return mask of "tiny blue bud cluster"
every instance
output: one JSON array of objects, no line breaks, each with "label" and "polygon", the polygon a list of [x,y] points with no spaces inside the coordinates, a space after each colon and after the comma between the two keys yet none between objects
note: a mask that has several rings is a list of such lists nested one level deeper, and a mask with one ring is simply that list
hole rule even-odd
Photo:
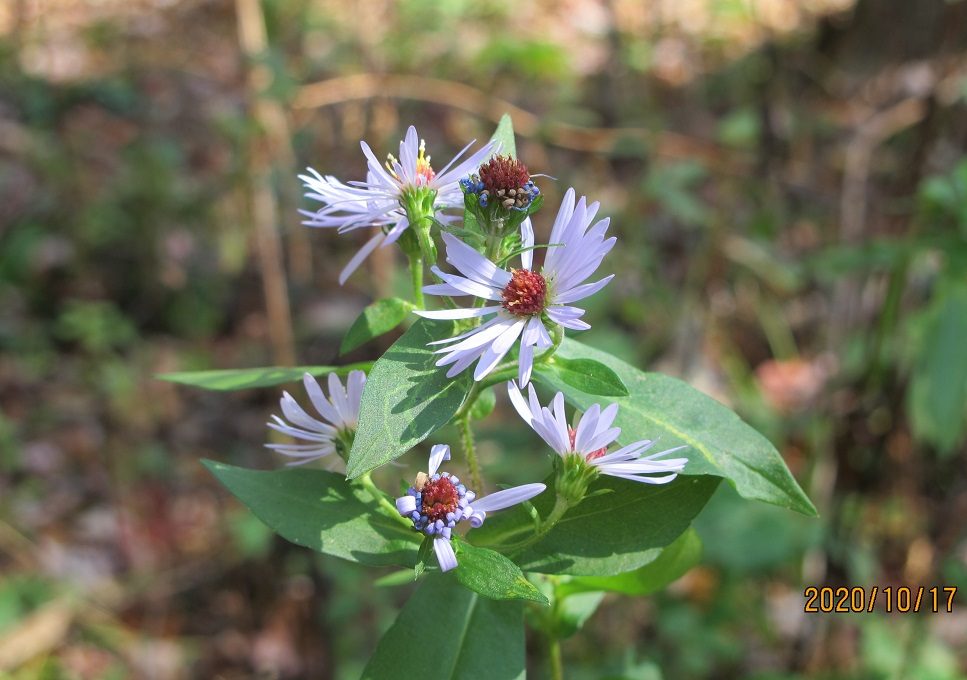
[{"label": "tiny blue bud cluster", "polygon": [[428,536],[438,536],[448,540],[457,523],[468,518],[472,526],[477,527],[485,520],[486,513],[482,511],[475,512],[470,504],[477,495],[461,483],[458,477],[443,472],[429,477],[424,485],[418,489],[413,485],[407,490],[406,495],[413,498],[413,502],[405,502],[405,496],[396,502],[401,514],[413,521],[414,527]]}]

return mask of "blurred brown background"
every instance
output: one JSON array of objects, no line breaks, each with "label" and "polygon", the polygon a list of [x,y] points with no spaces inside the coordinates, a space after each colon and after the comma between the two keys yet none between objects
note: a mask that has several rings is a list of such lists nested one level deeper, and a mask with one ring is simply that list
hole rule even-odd
[{"label": "blurred brown background", "polygon": [[[406,289],[405,273],[388,248],[339,289],[336,273],[365,238],[300,227],[298,173],[308,165],[348,180],[363,178],[360,138],[386,154],[415,123],[438,164],[473,138],[484,141],[503,112],[514,115],[520,158],[536,173],[552,207],[569,185],[601,202],[622,242],[607,263],[619,276],[593,303],[586,340],[643,366],[680,376],[734,408],[773,440],[822,515],[812,521],[720,491],[697,523],[706,548],[702,564],[664,594],[642,600],[609,599],[563,648],[569,678],[952,679],[967,675],[967,601],[961,594],[950,614],[803,615],[805,585],[957,585],[967,594],[967,484],[965,446],[967,387],[967,2],[875,0],[566,0],[555,2],[233,0],[2,0],[0,18],[0,675],[16,678],[355,678],[407,592],[371,586],[375,573],[308,553],[275,538],[221,490],[196,461],[202,456],[266,469],[282,463],[261,446],[278,391],[203,394],[153,380],[156,371],[334,362],[342,333],[373,296]],[[505,467],[521,436],[495,420],[481,433],[484,464]],[[355,351],[348,360],[375,357],[392,337]],[[550,228],[550,208],[536,220],[539,233]]]}]

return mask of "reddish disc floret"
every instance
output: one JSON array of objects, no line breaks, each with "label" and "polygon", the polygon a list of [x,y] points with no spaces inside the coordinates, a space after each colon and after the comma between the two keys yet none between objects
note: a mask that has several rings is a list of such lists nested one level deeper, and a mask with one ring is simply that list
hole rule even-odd
[{"label": "reddish disc floret", "polygon": [[512,278],[502,292],[503,307],[509,312],[518,316],[529,316],[541,313],[546,306],[547,290],[547,281],[542,275],[528,269],[514,269],[512,273]]},{"label": "reddish disc floret", "polygon": [[[589,462],[602,457],[607,454],[607,447],[603,447],[587,454],[586,453],[585,460]],[[576,429],[568,427],[568,432],[571,449],[574,449],[576,441]]]},{"label": "reddish disc floret", "polygon": [[441,477],[435,481],[427,481],[421,489],[422,497],[422,512],[432,521],[445,520],[447,514],[455,511],[458,507],[459,493],[448,477]]},{"label": "reddish disc floret", "polygon": [[508,155],[497,155],[480,167],[478,172],[481,183],[491,196],[504,197],[501,191],[505,192],[516,191],[525,186],[531,179],[526,165]]}]

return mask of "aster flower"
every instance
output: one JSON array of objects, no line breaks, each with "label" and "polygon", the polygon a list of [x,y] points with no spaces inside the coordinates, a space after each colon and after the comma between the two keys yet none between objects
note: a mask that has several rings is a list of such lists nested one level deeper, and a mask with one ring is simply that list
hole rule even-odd
[{"label": "aster flower", "polygon": [[[335,228],[341,234],[361,228],[378,227],[380,231],[370,238],[340,273],[339,280],[341,285],[375,248],[389,245],[397,241],[410,225],[406,210],[407,202],[430,198],[434,211],[463,207],[463,195],[458,180],[476,168],[494,149],[492,142],[462,159],[474,141],[467,145],[438,173],[434,171],[415,127],[410,126],[399,148],[399,160],[390,154],[384,168],[366,142],[360,143],[367,160],[368,173],[365,181],[344,183],[332,176],[324,176],[309,167],[308,174],[299,176],[308,192],[304,196],[324,204],[316,211],[299,210],[307,219],[302,223],[312,227]],[[446,224],[455,218],[441,214],[438,219]]]},{"label": "aster flower", "polygon": [[446,472],[438,473],[441,462],[450,459],[450,450],[448,445],[436,445],[431,448],[427,472],[418,474],[414,484],[407,491],[405,495],[396,499],[396,506],[401,516],[410,519],[417,530],[433,538],[433,546],[441,571],[449,571],[458,565],[451,541],[452,531],[460,521],[468,520],[472,528],[480,528],[488,513],[506,508],[525,501],[543,492],[547,486],[540,483],[527,484],[496,492],[480,499],[476,499],[476,494],[460,482],[459,478]]},{"label": "aster flower", "polygon": [[460,180],[460,185],[465,193],[477,194],[479,206],[487,208],[492,204],[506,210],[525,211],[540,194],[540,190],[532,180],[526,165],[509,155],[495,155],[486,163],[481,165],[478,172]]},{"label": "aster flower", "polygon": [[573,426],[568,426],[564,410],[565,405],[563,393],[557,392],[552,402],[552,408],[541,406],[532,385],[529,386],[528,401],[524,398],[516,384],[512,380],[508,384],[508,393],[514,406],[523,419],[539,434],[542,439],[564,459],[575,455],[600,473],[633,481],[654,484],[664,484],[672,481],[688,462],[687,458],[663,458],[688,446],[681,446],[642,457],[657,441],[643,440],[628,445],[609,453],[607,448],[620,436],[621,428],[611,427],[618,412],[618,405],[613,403],[602,410],[599,404],[594,404],[581,416],[575,415]]},{"label": "aster flower", "polygon": [[434,319],[458,319],[492,316],[485,323],[461,335],[432,343],[446,345],[437,352],[444,355],[436,366],[452,365],[446,376],[453,377],[475,362],[474,379],[478,381],[491,372],[520,338],[519,367],[518,379],[525,386],[530,380],[535,349],[544,350],[553,345],[546,324],[555,324],[575,330],[585,330],[591,327],[580,318],[586,311],[570,304],[593,294],[605,286],[615,275],[610,275],[590,283],[582,283],[593,274],[617,240],[613,237],[605,239],[609,218],[593,222],[599,207],[597,202],[587,205],[584,197],[575,203],[575,191],[568,189],[551,231],[548,251],[541,272],[533,271],[534,232],[529,218],[521,223],[521,242],[525,250],[521,255],[522,269],[503,269],[452,235],[443,233],[448,260],[461,274],[447,274],[435,266],[431,269],[444,283],[425,286],[424,292],[436,295],[462,296],[470,295],[499,303],[489,306],[433,311],[416,311],[423,317]]},{"label": "aster flower", "polygon": [[297,459],[287,465],[300,465],[329,456],[335,452],[345,455],[349,450],[357,425],[361,398],[366,379],[366,373],[357,370],[349,373],[345,389],[335,373],[328,374],[329,398],[325,396],[322,389],[313,376],[308,373],[304,374],[303,382],[311,402],[323,421],[307,413],[288,392],[284,392],[279,404],[286,419],[273,415],[267,427],[304,442],[297,444],[266,444],[266,448]]}]

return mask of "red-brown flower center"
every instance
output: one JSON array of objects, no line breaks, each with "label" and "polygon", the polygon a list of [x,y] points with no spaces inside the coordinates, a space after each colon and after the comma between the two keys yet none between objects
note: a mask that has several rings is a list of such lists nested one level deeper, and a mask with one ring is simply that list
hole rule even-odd
[{"label": "red-brown flower center", "polygon": [[498,193],[502,190],[506,192],[523,188],[531,178],[526,166],[516,159],[509,156],[497,155],[480,167],[478,172],[480,180],[483,184],[485,189],[493,196],[504,196]]},{"label": "red-brown flower center", "polygon": [[452,482],[447,477],[441,477],[435,481],[427,481],[422,488],[422,512],[432,521],[445,520],[447,513],[454,512],[458,505],[459,494]]},{"label": "red-brown flower center", "polygon": [[[607,453],[607,447],[603,447],[587,454],[586,453],[585,459],[589,462],[602,457]],[[576,429],[568,427],[568,431],[571,449],[574,449],[576,441]]]},{"label": "red-brown flower center", "polygon": [[511,280],[502,291],[503,307],[512,314],[520,316],[528,316],[541,313],[545,307],[547,294],[547,284],[545,278],[541,275],[528,269],[514,269]]}]

